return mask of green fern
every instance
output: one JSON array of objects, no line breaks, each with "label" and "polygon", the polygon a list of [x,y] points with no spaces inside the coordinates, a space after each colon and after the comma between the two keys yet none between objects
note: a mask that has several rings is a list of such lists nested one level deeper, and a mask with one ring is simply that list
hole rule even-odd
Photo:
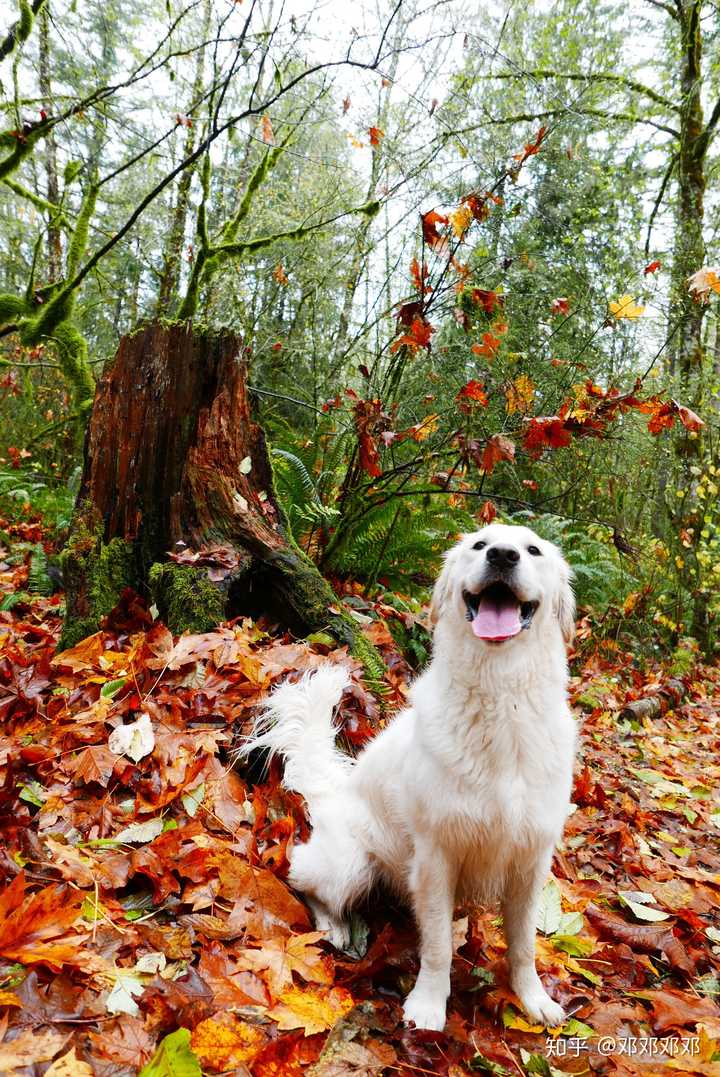
[{"label": "green fern", "polygon": [[558,516],[544,515],[535,517],[531,513],[519,512],[513,518],[513,522],[527,524],[545,538],[560,546],[574,573],[574,587],[579,605],[604,609],[612,603],[623,600],[628,588],[628,573],[610,542],[609,534],[601,538],[599,534],[585,530],[573,521]]},{"label": "green fern", "polygon": [[36,543],[33,548],[31,556],[27,585],[28,589],[31,593],[46,596],[52,595],[53,590],[53,583],[48,573],[48,565],[47,556],[41,543]]},{"label": "green fern", "polygon": [[298,455],[282,449],[273,449],[272,454],[275,460],[274,472],[276,483],[293,537],[297,543],[307,531],[320,527],[334,526],[340,514],[336,508],[323,504],[315,482],[307,466]]},{"label": "green fern", "polygon": [[449,509],[443,500],[428,497],[424,499],[393,498],[359,515],[355,523],[346,525],[342,541],[337,545],[328,567],[342,575],[375,583],[379,578],[403,591],[418,590],[436,574],[441,555],[456,533],[475,529],[477,525],[469,513]]}]

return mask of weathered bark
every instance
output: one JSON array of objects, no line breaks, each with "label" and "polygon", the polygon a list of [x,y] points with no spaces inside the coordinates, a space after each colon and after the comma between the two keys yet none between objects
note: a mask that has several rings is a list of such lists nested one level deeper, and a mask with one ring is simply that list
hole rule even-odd
[{"label": "weathered bark", "polygon": [[274,493],[272,472],[263,430],[254,419],[246,387],[247,368],[240,339],[233,335],[195,331],[190,324],[152,324],[123,339],[112,367],[99,382],[86,441],[84,469],[69,542],[62,558],[68,606],[61,646],[67,646],[96,630],[129,586],[153,601],[173,631],[208,629],[224,618],[264,613],[298,633],[323,630],[362,652],[362,642],[353,621],[335,610],[336,596],[312,563],[291,543]]}]

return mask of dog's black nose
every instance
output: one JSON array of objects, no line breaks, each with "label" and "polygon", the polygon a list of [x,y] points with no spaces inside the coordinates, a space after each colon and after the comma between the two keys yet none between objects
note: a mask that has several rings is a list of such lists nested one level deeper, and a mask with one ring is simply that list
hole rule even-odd
[{"label": "dog's black nose", "polygon": [[518,550],[512,547],[495,545],[487,549],[487,560],[495,567],[499,569],[506,569],[511,568],[520,560],[520,554]]}]

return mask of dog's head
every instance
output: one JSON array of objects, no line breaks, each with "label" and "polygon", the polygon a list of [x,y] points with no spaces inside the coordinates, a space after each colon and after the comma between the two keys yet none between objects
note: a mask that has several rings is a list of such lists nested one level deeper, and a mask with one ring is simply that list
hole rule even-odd
[{"label": "dog's head", "polygon": [[570,582],[571,570],[557,547],[541,538],[528,528],[493,523],[475,533],[466,535],[445,555],[445,564],[434,588],[430,617],[435,624],[440,618],[452,618],[458,628],[464,621],[466,631],[487,644],[511,645],[510,641],[526,632],[539,633],[558,623],[567,644],[574,638],[575,604]]}]

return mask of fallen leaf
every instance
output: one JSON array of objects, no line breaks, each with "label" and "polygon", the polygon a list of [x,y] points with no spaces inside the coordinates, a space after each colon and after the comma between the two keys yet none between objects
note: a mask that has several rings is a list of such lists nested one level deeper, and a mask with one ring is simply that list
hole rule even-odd
[{"label": "fallen leaf", "polygon": [[155,737],[149,714],[144,711],[135,722],[120,726],[110,735],[108,742],[109,750],[119,756],[125,755],[136,763],[146,756],[152,753],[155,746]]}]

